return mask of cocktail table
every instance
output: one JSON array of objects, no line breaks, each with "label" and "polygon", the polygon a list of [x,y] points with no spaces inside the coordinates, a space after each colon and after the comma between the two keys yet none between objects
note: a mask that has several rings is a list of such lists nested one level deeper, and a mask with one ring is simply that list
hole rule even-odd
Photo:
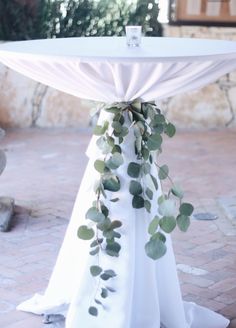
[{"label": "cocktail table", "polygon": [[[88,273],[91,262],[89,244],[77,238],[78,226],[86,221],[85,216],[93,198],[93,185],[98,173],[93,169],[94,161],[100,154],[96,146],[97,136],[92,137],[87,153],[90,159],[81,184],[68,229],[47,289],[43,296],[36,295],[31,299],[19,305],[18,309],[39,314],[61,313],[67,317],[66,328],[102,328],[111,326],[115,328],[158,328],[162,326],[168,328],[225,328],[229,323],[227,319],[207,309],[192,303],[187,303],[182,301],[170,237],[167,235],[167,252],[161,259],[154,261],[147,257],[144,251],[144,246],[147,240],[147,229],[151,216],[143,209],[134,209],[131,205],[131,200],[128,187],[127,163],[134,160],[136,156],[133,149],[134,138],[132,133],[129,133],[123,147],[124,165],[118,169],[121,183],[121,188],[118,194],[120,202],[110,204],[109,209],[113,219],[118,217],[123,221],[121,242],[122,250],[119,257],[102,258],[104,266],[115,268],[117,276],[111,283],[116,292],[106,299],[102,309],[97,317],[89,315],[88,308],[97,283]],[[126,46],[125,38],[119,37],[98,38],[77,38],[42,40],[7,43],[0,47],[0,61],[11,68],[35,80],[76,96],[105,103],[120,102],[128,103],[136,99],[143,101],[150,101],[167,97],[183,92],[199,88],[215,80],[224,74],[236,69],[236,42],[190,39],[164,38],[143,38],[140,48],[130,48]],[[111,114],[101,110],[99,124],[111,119]],[[153,203],[152,212],[158,211],[158,203]]]}]

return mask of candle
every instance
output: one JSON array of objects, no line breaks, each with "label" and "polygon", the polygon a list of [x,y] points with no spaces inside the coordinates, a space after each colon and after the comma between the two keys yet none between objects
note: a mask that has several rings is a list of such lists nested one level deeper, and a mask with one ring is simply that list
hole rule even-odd
[{"label": "candle", "polygon": [[127,45],[130,47],[139,47],[141,43],[141,35],[142,27],[140,26],[126,26],[126,37]]}]

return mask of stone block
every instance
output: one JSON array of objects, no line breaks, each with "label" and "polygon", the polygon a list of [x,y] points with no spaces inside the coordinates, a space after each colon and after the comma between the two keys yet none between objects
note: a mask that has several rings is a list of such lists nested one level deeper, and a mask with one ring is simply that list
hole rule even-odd
[{"label": "stone block", "polygon": [[90,118],[90,110],[93,105],[93,103],[76,97],[59,91],[51,88],[49,88],[44,98],[42,103],[41,112],[38,118],[35,123],[37,126],[44,127],[50,127],[54,126],[61,127],[68,126],[84,128],[88,127]]},{"label": "stone block", "polygon": [[207,128],[224,127],[229,120],[231,119],[231,115],[225,93],[221,90],[217,84],[212,84],[205,87],[198,91],[191,92],[178,95],[171,98],[167,107],[167,118],[179,127],[186,128]]},{"label": "stone block", "polygon": [[25,77],[20,74],[13,71],[0,64],[0,94],[1,98],[0,109],[0,118],[1,126],[6,127],[10,127],[14,126],[21,127],[28,127],[32,125],[32,99],[34,92],[35,82]]}]

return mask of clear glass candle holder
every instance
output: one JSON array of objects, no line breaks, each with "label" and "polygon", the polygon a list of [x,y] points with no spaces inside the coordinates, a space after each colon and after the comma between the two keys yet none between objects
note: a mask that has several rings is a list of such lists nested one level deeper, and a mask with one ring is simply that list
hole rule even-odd
[{"label": "clear glass candle holder", "polygon": [[141,39],[142,27],[140,26],[126,26],[126,37],[127,45],[130,47],[139,47],[141,43]]}]

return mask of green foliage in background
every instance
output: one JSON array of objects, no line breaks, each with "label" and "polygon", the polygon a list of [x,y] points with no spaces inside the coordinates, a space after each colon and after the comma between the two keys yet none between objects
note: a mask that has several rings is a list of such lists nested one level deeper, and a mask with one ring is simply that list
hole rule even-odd
[{"label": "green foliage in background", "polygon": [[0,40],[23,40],[59,37],[100,36],[125,35],[124,27],[127,25],[142,25],[145,34],[151,36],[162,36],[162,29],[161,25],[158,21],[158,12],[159,14],[158,0],[152,0],[148,1],[144,0],[135,0],[130,3],[125,0],[58,0],[54,1],[50,0],[0,0]]}]

